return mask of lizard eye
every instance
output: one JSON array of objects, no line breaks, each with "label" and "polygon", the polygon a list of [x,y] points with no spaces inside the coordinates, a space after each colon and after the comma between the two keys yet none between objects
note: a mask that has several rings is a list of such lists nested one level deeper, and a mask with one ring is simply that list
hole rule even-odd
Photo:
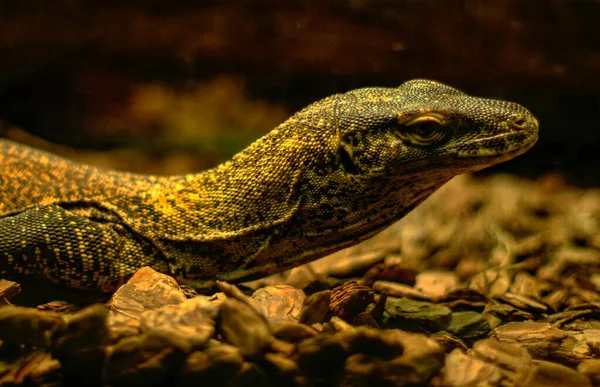
[{"label": "lizard eye", "polygon": [[409,129],[406,133],[407,138],[412,142],[418,145],[428,145],[437,142],[443,138],[444,134],[441,127],[440,123],[434,120],[419,120],[415,122],[407,125]]}]

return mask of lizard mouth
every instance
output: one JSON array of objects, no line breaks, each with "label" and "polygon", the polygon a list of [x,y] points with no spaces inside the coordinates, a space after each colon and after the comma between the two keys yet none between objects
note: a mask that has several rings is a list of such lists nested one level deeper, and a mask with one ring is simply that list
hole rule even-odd
[{"label": "lizard mouth", "polygon": [[510,160],[526,152],[537,142],[538,136],[538,128],[536,119],[526,130],[515,130],[490,136],[473,141],[471,144],[475,144],[474,149],[472,146],[466,149],[458,149],[455,154],[456,162],[463,165],[469,172],[480,170],[490,166]]},{"label": "lizard mouth", "polygon": [[456,154],[459,158],[470,159],[503,158],[507,156],[515,156],[525,152],[535,144],[538,139],[537,132],[512,132],[499,134],[485,138],[475,140],[465,149],[457,149]]},{"label": "lizard mouth", "polygon": [[537,124],[525,130],[506,132],[492,135],[479,139],[470,142],[462,148],[458,147],[447,151],[445,155],[441,155],[435,158],[424,159],[414,163],[409,167],[402,170],[403,174],[420,173],[424,170],[430,169],[434,170],[439,169],[454,169],[457,173],[466,173],[475,171],[500,163],[507,161],[524,153],[528,150],[536,143],[538,138],[537,129]]},{"label": "lizard mouth", "polygon": [[455,149],[455,154],[458,158],[465,159],[498,160],[498,162],[505,161],[523,153],[532,147],[538,139],[538,133],[539,125],[537,119],[528,112],[527,113],[514,116],[500,124],[499,130],[481,138],[472,139],[466,146],[460,146]]}]

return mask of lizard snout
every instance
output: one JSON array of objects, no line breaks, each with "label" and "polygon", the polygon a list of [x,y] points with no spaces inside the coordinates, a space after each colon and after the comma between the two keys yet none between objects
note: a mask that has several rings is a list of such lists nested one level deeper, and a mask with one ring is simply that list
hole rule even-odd
[{"label": "lizard snout", "polygon": [[528,130],[532,130],[537,131],[538,125],[539,127],[538,121],[530,112],[524,112],[526,113],[517,114],[511,117],[508,121],[509,126],[514,130],[519,131]]}]

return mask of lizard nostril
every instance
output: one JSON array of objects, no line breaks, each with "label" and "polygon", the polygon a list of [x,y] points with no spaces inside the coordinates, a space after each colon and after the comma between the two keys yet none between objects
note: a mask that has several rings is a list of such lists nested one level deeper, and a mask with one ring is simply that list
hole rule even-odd
[{"label": "lizard nostril", "polygon": [[514,117],[511,123],[514,128],[520,130],[527,128],[529,124],[529,120],[524,116],[516,116],[518,117]]}]

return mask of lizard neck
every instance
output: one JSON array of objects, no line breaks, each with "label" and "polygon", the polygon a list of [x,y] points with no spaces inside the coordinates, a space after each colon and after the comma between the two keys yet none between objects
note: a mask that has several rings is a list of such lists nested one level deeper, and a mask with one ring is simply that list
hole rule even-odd
[{"label": "lizard neck", "polygon": [[305,133],[303,141],[299,141],[297,129],[290,129],[285,123],[254,143],[228,161],[212,169],[199,173],[164,177],[155,182],[147,193],[149,199],[142,202],[152,203],[152,210],[157,215],[155,223],[147,218],[138,225],[155,235],[168,239],[187,240],[203,240],[238,235],[246,230],[266,230],[290,218],[298,206],[298,187],[305,170],[304,155],[310,152],[305,144],[310,144]]},{"label": "lizard neck", "polygon": [[[174,220],[186,216],[186,225],[177,225],[177,234],[169,234],[169,220],[154,226],[163,229],[159,237],[186,242],[179,247],[173,243],[163,246],[169,256],[186,256],[176,262],[176,273],[181,280],[195,278],[194,273],[202,273],[199,280],[236,280],[249,279],[290,268],[363,241],[400,219],[449,179],[425,179],[415,175],[387,179],[375,178],[361,178],[347,174],[340,166],[332,162],[323,162],[328,156],[328,148],[310,149],[293,146],[297,136],[289,133],[279,138],[272,138],[276,131],[236,156],[232,160],[204,173],[172,177],[167,181],[175,198],[187,198],[183,203],[185,210],[178,213]],[[302,144],[312,144],[305,137]],[[209,256],[212,260],[196,258]],[[190,224],[198,226],[186,228]]]},{"label": "lizard neck", "polygon": [[321,196],[329,198],[320,202],[310,201],[304,202],[298,211],[291,225],[282,232],[279,240],[282,245],[289,244],[296,247],[291,255],[288,249],[282,249],[282,257],[286,254],[294,258],[282,261],[281,265],[292,267],[359,243],[378,233],[403,217],[450,179],[436,180],[425,180],[415,176],[386,180],[374,180],[340,186],[340,190],[331,196],[331,191],[321,192]]}]

